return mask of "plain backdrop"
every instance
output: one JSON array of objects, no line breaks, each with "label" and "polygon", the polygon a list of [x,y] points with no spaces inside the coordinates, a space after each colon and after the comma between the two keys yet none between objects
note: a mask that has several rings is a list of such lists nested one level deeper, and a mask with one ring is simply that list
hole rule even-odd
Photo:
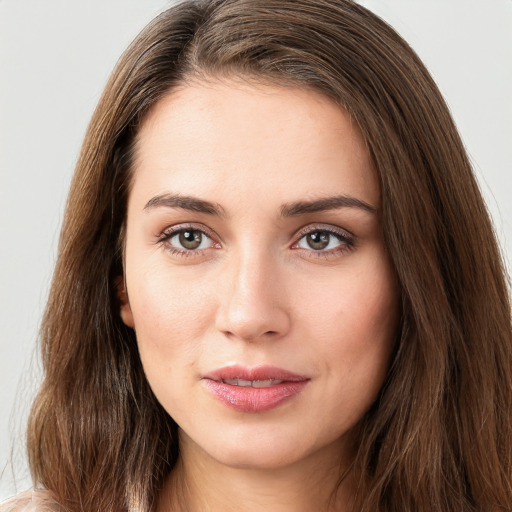
[{"label": "plain backdrop", "polygon": [[[56,246],[67,190],[86,126],[108,76],[121,52],[148,21],[173,2],[159,0],[0,0],[0,366],[0,500],[30,486],[23,446],[26,415],[39,381],[39,367],[36,348],[37,332],[55,260]],[[410,43],[427,65],[447,100],[472,160],[510,268],[512,249],[512,175],[510,167],[512,160],[512,0],[360,0],[363,4],[391,23]]]}]

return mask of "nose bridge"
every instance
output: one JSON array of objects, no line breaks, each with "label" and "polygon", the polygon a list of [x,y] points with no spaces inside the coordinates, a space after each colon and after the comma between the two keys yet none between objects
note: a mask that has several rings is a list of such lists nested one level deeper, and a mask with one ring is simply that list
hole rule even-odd
[{"label": "nose bridge", "polygon": [[[265,294],[264,283],[269,280],[271,272],[271,263],[268,256],[267,257],[258,250],[241,250],[236,263],[233,267],[232,281],[231,281],[233,293],[232,299],[236,302],[238,301],[241,305],[254,301],[259,302],[260,299],[265,300]],[[270,292],[270,288],[265,291]]]},{"label": "nose bridge", "polygon": [[289,329],[289,317],[283,292],[281,285],[282,279],[278,258],[269,251],[249,247],[240,248],[227,264],[225,281],[219,303],[218,322],[218,329],[227,334],[248,341],[254,340],[260,337],[277,337],[284,334]]}]

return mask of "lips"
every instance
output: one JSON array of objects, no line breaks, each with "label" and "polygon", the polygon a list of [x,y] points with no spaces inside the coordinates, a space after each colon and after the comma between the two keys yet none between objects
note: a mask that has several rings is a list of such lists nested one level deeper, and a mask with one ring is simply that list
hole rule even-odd
[{"label": "lips", "polygon": [[230,366],[213,371],[203,376],[203,381],[207,389],[223,404],[238,411],[255,413],[268,411],[279,406],[298,395],[309,382],[309,378],[299,375],[277,367],[269,366],[263,366],[251,369],[238,366]]},{"label": "lips", "polygon": [[261,388],[274,386],[282,383],[283,380],[270,379],[262,380],[247,380],[238,378],[236,379],[223,379],[222,382],[230,385],[242,387],[257,387]]}]

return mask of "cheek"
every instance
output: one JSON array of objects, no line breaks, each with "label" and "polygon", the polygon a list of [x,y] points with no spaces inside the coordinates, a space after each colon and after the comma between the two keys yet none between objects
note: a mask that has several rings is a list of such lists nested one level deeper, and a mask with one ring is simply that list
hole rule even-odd
[{"label": "cheek", "polygon": [[194,285],[195,279],[179,279],[162,269],[154,268],[141,275],[132,285],[130,302],[133,314],[138,345],[142,362],[149,379],[154,375],[164,372],[168,379],[170,371],[173,375],[192,364],[200,347],[200,339],[209,326],[214,307],[212,301],[204,287]]},{"label": "cheek", "polygon": [[394,335],[397,325],[399,291],[390,264],[382,257],[371,258],[369,262],[363,261],[358,269],[349,268],[346,272],[331,275],[319,286],[312,288],[309,283],[304,283],[304,288],[308,287],[308,292],[301,294],[302,302],[298,309],[304,312],[308,312],[307,317],[316,334],[327,339],[352,340],[357,341],[357,345],[375,344],[380,340],[386,340]]},{"label": "cheek", "polygon": [[183,394],[183,389],[190,389],[199,373],[198,363],[202,349],[200,340],[204,337],[204,333],[208,328],[207,311],[211,303],[205,300],[204,294],[189,285],[183,286],[175,280],[163,277],[161,273],[154,280],[149,273],[134,287],[134,299],[131,303],[135,324],[135,328],[140,357],[148,381],[157,399],[173,417],[180,417],[191,408],[189,396]]},{"label": "cheek", "polygon": [[387,373],[395,341],[398,322],[398,289],[391,267],[381,255],[380,257],[365,262],[364,271],[358,272],[353,269],[346,273],[340,273],[337,279],[332,280],[321,295],[303,305],[301,309],[308,312],[307,319],[303,320],[309,338],[317,341],[316,351],[322,371],[330,375],[331,396],[349,397],[354,406],[354,411],[368,407],[374,400],[381,387]]}]

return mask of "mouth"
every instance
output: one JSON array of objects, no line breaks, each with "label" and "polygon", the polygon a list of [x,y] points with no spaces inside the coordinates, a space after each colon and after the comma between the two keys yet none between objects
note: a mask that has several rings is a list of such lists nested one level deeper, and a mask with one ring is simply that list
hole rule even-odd
[{"label": "mouth", "polygon": [[296,397],[304,388],[310,380],[308,377],[302,376],[277,367],[267,366],[256,367],[251,369],[239,366],[230,366],[216,370],[203,376],[203,381],[206,387],[216,399],[225,405],[240,412],[261,413],[275,408]]},{"label": "mouth", "polygon": [[274,386],[282,383],[286,381],[273,379],[259,380],[248,380],[237,378],[239,379],[224,379],[220,382],[234,386],[243,387],[266,388]]}]

